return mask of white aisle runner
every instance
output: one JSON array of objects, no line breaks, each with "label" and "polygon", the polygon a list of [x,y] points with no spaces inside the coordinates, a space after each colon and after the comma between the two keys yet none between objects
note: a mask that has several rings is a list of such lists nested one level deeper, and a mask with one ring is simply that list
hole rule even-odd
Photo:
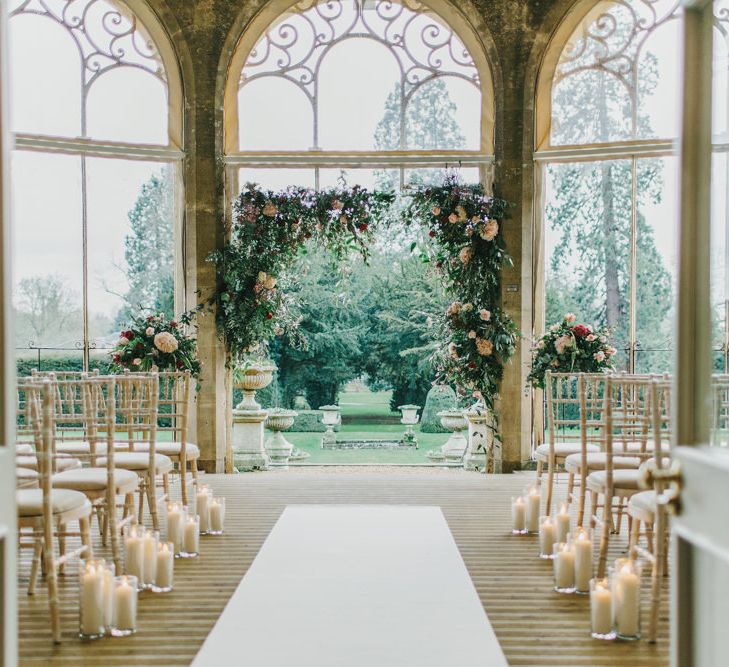
[{"label": "white aisle runner", "polygon": [[197,667],[503,667],[507,664],[440,508],[407,506],[308,505],[287,506],[192,664]]}]

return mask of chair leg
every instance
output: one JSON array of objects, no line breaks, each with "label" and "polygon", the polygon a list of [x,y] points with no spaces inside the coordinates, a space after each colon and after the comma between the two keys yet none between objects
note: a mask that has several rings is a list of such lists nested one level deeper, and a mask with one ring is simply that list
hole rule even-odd
[{"label": "chair leg", "polygon": [[[610,523],[607,521],[603,521],[603,528],[601,536],[598,566],[598,572],[597,577],[602,579],[605,575],[609,542],[610,528]],[[607,499],[604,504],[607,506]]]},{"label": "chair leg", "polygon": [[38,577],[38,574],[41,567],[41,560],[43,557],[43,544],[42,537],[36,536],[35,538],[29,584],[27,594],[30,595],[34,595]]},{"label": "chair leg", "polygon": [[623,515],[625,511],[627,500],[627,498],[622,498],[619,502],[617,509],[617,515],[616,528],[615,530],[616,534],[619,534],[621,530],[622,522]]},{"label": "chair leg", "polygon": [[[541,480],[543,473],[543,468],[544,464],[542,460],[538,460],[537,463],[536,474],[537,472],[537,480]],[[196,481],[197,479],[196,473],[197,465],[197,460],[192,460],[193,476]]]},{"label": "chair leg", "polygon": [[654,545],[653,532],[653,527],[650,523],[646,523],[645,530],[646,539],[649,551],[652,553],[655,553]]},{"label": "chair leg", "polygon": [[598,494],[594,490],[591,494],[591,501],[590,505],[591,513],[590,525],[593,530],[596,526],[596,520],[598,508],[597,504]]},{"label": "chair leg", "polygon": [[629,516],[629,519],[632,520],[632,523],[630,531],[629,550],[629,554],[632,558],[634,555],[634,550],[638,544],[640,534],[641,522],[638,518]]},{"label": "chair leg", "polygon": [[139,489],[139,496],[138,519],[138,523],[143,526],[144,497],[146,491],[145,487],[147,483],[146,478],[141,482]]},{"label": "chair leg", "polygon": [[127,494],[126,493],[124,504],[123,515],[122,519],[126,519],[130,514],[133,518],[135,514],[134,493],[132,492]]},{"label": "chair leg", "polygon": [[[163,477],[163,488],[165,499],[168,500],[170,499],[170,490],[169,477],[169,473],[164,473],[162,477]],[[184,481],[183,483],[183,490],[184,488]],[[185,504],[187,503],[182,503]]]},{"label": "chair leg", "polygon": [[586,493],[586,489],[587,469],[580,471],[580,484],[579,499],[578,514],[577,525],[581,527],[583,526],[584,516],[585,511]]},{"label": "chair leg", "polygon": [[114,489],[109,489],[107,495],[107,510],[106,515],[107,517],[111,543],[112,558],[114,562],[117,574],[122,572],[122,566],[119,545],[119,538],[117,525],[116,504],[116,495]]},{"label": "chair leg", "polygon": [[555,468],[555,460],[553,456],[550,456],[548,464],[547,493],[546,503],[544,512],[547,516],[551,515],[551,505],[552,499],[554,478]]},{"label": "chair leg", "polygon": [[87,548],[84,556],[87,560],[93,558],[93,548],[91,539],[90,522],[89,517],[81,517],[79,520],[79,526],[82,544]]},{"label": "chair leg", "polygon": [[45,564],[49,603],[49,608],[51,619],[52,634],[54,643],[61,643],[61,637],[60,612],[58,597],[58,583],[57,579],[55,558],[51,544],[45,546],[43,556]]},{"label": "chair leg", "polygon": [[[183,506],[188,504],[187,501],[187,463],[185,458],[180,457],[179,464],[179,470],[181,478],[181,497]],[[170,499],[169,491],[167,491],[167,499]]]},{"label": "chair leg", "polygon": [[573,502],[574,498],[573,499],[574,493],[574,482],[575,476],[574,472],[570,472],[568,476],[567,495],[567,504],[571,506]]},{"label": "chair leg", "polygon": [[153,528],[155,531],[159,530],[159,521],[157,511],[156,493],[155,480],[153,476],[150,478],[146,479],[145,484],[148,504],[152,520]]},{"label": "chair leg", "polygon": [[[198,486],[198,470],[197,459],[191,459],[191,468],[194,486]],[[538,479],[541,475],[538,466]],[[541,465],[541,463],[537,465]]]},{"label": "chair leg", "polygon": [[664,522],[666,518],[661,512],[660,508],[657,508],[654,525],[656,549],[654,553],[655,557],[651,574],[651,606],[648,633],[648,640],[651,644],[656,642],[658,618],[661,600],[661,581],[667,561],[665,548],[666,544],[664,539],[667,535],[668,531],[664,529]]},{"label": "chair leg", "polygon": [[[61,524],[60,521],[57,523],[58,537],[59,551],[59,555],[62,556],[65,554],[65,542],[66,542],[64,533],[65,531],[65,525]],[[58,569],[58,575],[62,576],[65,575],[65,564],[62,562]]]}]

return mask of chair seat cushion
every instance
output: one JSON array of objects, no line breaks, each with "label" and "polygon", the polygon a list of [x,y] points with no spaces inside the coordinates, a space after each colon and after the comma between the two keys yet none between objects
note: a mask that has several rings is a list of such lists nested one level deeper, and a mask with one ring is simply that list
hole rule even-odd
[{"label": "chair seat cushion", "polygon": [[[162,454],[171,457],[177,458],[180,454],[181,446],[181,442],[156,442],[156,453]],[[186,443],[185,454],[187,460],[196,459],[200,458],[200,451],[197,445],[190,443]],[[135,445],[135,449],[139,451],[149,451],[149,443],[140,443]]]},{"label": "chair seat cushion", "polygon": [[[607,455],[603,452],[587,453],[586,460],[588,471],[597,470],[604,470],[607,465]],[[638,457],[613,456],[613,468],[619,469],[639,468],[642,460]],[[565,461],[565,468],[570,472],[581,472],[582,457],[581,453],[568,455]]]},{"label": "chair seat cushion", "polygon": [[[558,458],[564,458],[572,454],[581,453],[581,445],[577,442],[567,442],[565,443],[555,443],[555,456]],[[536,448],[537,459],[548,460],[550,449],[550,445],[545,443]],[[586,447],[587,452],[599,452],[599,446],[592,444],[587,444]]]},{"label": "chair seat cushion", "polygon": [[37,488],[39,484],[39,474],[37,471],[27,468],[22,468],[18,467],[16,470],[16,486],[18,489],[23,488]]},{"label": "chair seat cushion", "polygon": [[31,444],[27,443],[17,443],[16,446],[16,454],[33,454],[34,450]]},{"label": "chair seat cushion", "polygon": [[630,442],[626,443],[618,442],[613,442],[613,451],[616,452],[642,452],[640,451],[651,452],[654,450],[654,441],[648,441],[644,444],[640,442]]},{"label": "chair seat cushion", "polygon": [[[81,468],[81,462],[77,459],[64,454],[60,454],[56,456],[55,461],[56,470],[60,471]],[[23,456],[17,457],[16,462],[17,467],[27,468],[38,471],[38,459],[34,456]]]},{"label": "chair seat cushion", "polygon": [[[640,490],[639,483],[640,474],[638,468],[634,469],[621,469],[613,471],[613,486],[614,490]],[[604,493],[606,489],[607,475],[607,471],[601,470],[590,473],[587,478],[587,488],[598,493]]]},{"label": "chair seat cushion", "polygon": [[655,491],[651,490],[645,490],[637,493],[631,496],[628,505],[628,512],[633,515],[638,514],[643,515],[642,520],[649,520],[649,518],[655,516],[656,508],[656,498]]},{"label": "chair seat cushion", "polygon": [[[67,441],[65,442],[58,442],[56,446],[56,452],[71,455],[90,455],[90,443],[82,441]],[[106,452],[106,442],[96,442],[96,454],[102,454]],[[126,451],[128,447],[127,443],[115,443],[115,451]]]},{"label": "chair seat cushion", "polygon": [[[104,491],[107,487],[107,468],[84,468],[56,473],[52,478],[52,484],[54,488],[74,489],[80,491]],[[127,490],[132,491],[138,487],[140,477],[132,470],[114,469],[114,484],[116,493]]]},{"label": "chair seat cushion", "polygon": [[[128,470],[143,471],[150,467],[150,454],[147,452],[121,452],[115,454],[114,459],[115,468],[120,468]],[[164,473],[173,469],[173,464],[171,459],[163,454],[155,453],[154,464],[156,473]],[[106,459],[103,457],[97,460],[98,466],[106,466]]]},{"label": "chair seat cushion", "polygon": [[[52,513],[58,514],[76,510],[87,510],[91,513],[91,503],[84,494],[75,490],[59,489],[52,492]],[[31,517],[42,516],[42,508],[43,494],[40,489],[19,489],[16,493],[18,517]]]}]

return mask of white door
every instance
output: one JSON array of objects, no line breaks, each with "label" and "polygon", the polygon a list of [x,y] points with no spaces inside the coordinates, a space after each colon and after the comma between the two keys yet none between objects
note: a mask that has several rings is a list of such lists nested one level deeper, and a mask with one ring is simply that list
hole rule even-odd
[{"label": "white door", "polygon": [[9,133],[7,123],[7,95],[6,56],[7,52],[6,25],[6,0],[0,0],[0,667],[15,667],[17,660],[16,577],[15,450],[13,441],[14,405],[14,358],[11,331],[10,268],[9,264],[10,248],[8,185],[7,172],[9,152]]},{"label": "white door", "polygon": [[729,474],[729,448],[709,447],[711,390],[710,226],[712,125],[712,19],[715,8],[710,0],[685,2],[684,33],[683,121],[681,144],[682,183],[681,188],[681,227],[679,261],[677,363],[674,393],[674,455],[681,465],[682,490],[677,514],[673,521],[673,553],[675,557],[672,573],[671,617],[672,667],[727,667],[729,663]]}]

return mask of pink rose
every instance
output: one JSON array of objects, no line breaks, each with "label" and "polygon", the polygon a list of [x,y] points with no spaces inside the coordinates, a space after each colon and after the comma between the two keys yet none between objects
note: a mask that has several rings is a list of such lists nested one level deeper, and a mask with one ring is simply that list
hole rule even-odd
[{"label": "pink rose", "polygon": [[594,354],[594,357],[596,361],[600,362],[604,361],[605,357],[605,353],[601,350],[600,350]]},{"label": "pink rose", "polygon": [[562,354],[567,348],[571,347],[573,343],[573,338],[569,335],[563,335],[555,340],[555,347],[558,353],[558,354]]},{"label": "pink rose", "polygon": [[498,221],[491,219],[481,226],[479,233],[482,239],[487,241],[491,241],[495,238],[499,230]]},{"label": "pink rose", "polygon": [[454,224],[458,222],[458,217],[455,213],[451,213],[448,218],[449,222],[452,224]]},{"label": "pink rose", "polygon": [[178,343],[176,338],[169,332],[159,332],[154,338],[154,344],[159,350],[165,353],[170,353],[175,352],[178,348]]},{"label": "pink rose", "polygon": [[567,313],[565,316],[565,321],[569,324],[573,324],[576,320],[576,315],[572,313]]},{"label": "pink rose", "polygon": [[481,320],[489,322],[491,318],[491,313],[489,310],[485,309],[481,309],[479,312],[479,316]]},{"label": "pink rose", "polygon": [[441,208],[438,206],[434,206],[431,211],[433,216],[439,216],[441,212]]},{"label": "pink rose", "polygon": [[459,254],[459,258],[464,265],[468,265],[471,260],[473,256],[473,251],[472,247],[468,246],[462,249]]},{"label": "pink rose", "polygon": [[154,335],[154,329],[153,327],[149,327],[145,330],[145,334],[148,336],[150,336]]},{"label": "pink rose", "polygon": [[490,356],[493,352],[493,343],[489,340],[480,338],[476,338],[476,345],[479,355],[484,356]]},{"label": "pink rose", "polygon": [[123,336],[121,337],[120,337],[117,343],[118,346],[123,346],[127,345],[130,341],[129,342],[129,338]]},{"label": "pink rose", "polygon": [[469,331],[467,335],[469,339],[474,339],[478,336],[477,335],[476,331],[472,330],[470,331]]},{"label": "pink rose", "polygon": [[132,362],[133,365],[137,366],[141,365],[142,362],[140,358],[134,358]]}]

